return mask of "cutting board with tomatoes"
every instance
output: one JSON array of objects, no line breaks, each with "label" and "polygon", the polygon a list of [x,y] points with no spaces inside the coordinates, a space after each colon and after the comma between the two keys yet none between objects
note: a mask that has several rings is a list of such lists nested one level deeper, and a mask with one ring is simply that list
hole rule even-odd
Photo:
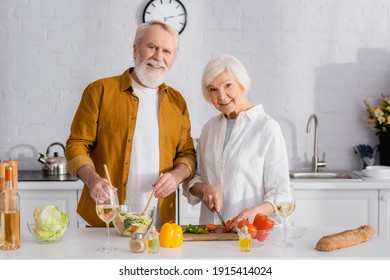
[{"label": "cutting board with tomatoes", "polygon": [[[217,225],[217,229],[214,231],[207,234],[189,233],[183,233],[183,241],[227,241],[238,240],[238,234],[235,232],[224,232],[222,226],[223,225]],[[198,225],[198,226],[203,228],[206,226],[202,225]],[[184,230],[186,226],[182,226]]]}]

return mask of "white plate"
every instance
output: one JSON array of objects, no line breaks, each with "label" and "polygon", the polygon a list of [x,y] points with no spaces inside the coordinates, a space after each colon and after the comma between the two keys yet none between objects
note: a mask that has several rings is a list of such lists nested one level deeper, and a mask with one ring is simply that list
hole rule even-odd
[{"label": "white plate", "polygon": [[390,166],[372,165],[374,166],[367,166],[366,169],[369,170],[390,170]]},{"label": "white plate", "polygon": [[374,178],[390,178],[390,167],[384,166],[369,166],[365,168],[367,169],[362,170],[363,177],[364,176]]},{"label": "white plate", "polygon": [[367,166],[366,168],[366,172],[369,174],[376,175],[390,176],[390,167],[388,166]]}]

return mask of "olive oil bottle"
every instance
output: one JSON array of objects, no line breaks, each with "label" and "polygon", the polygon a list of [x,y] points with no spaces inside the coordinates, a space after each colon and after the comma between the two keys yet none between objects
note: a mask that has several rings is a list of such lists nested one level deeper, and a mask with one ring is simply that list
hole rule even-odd
[{"label": "olive oil bottle", "polygon": [[12,166],[5,166],[5,175],[4,190],[0,194],[0,250],[15,250],[20,248],[20,200],[19,195],[17,191],[14,187],[13,172]]}]

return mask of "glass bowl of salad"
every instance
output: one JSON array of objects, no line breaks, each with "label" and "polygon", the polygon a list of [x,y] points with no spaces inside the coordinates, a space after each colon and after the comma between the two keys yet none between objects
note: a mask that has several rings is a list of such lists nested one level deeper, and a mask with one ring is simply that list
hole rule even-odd
[{"label": "glass bowl of salad", "polygon": [[44,244],[57,243],[62,240],[66,233],[69,225],[69,220],[67,214],[58,207],[54,205],[44,205],[35,208],[33,215],[33,221],[28,221],[27,223],[28,229],[34,239],[39,243]]},{"label": "glass bowl of salad", "polygon": [[35,241],[41,244],[52,244],[57,243],[61,241],[65,235],[67,231],[69,223],[69,221],[66,222],[66,224],[53,224],[50,229],[46,228],[41,228],[35,225],[34,222],[30,221],[28,222],[27,223],[28,229]]},{"label": "glass bowl of salad", "polygon": [[138,204],[125,204],[120,206],[117,216],[114,218],[113,223],[116,230],[120,235],[127,236],[131,236],[135,233],[139,233],[146,234],[150,228],[153,222],[155,213],[155,207],[149,207],[147,211],[144,211],[146,205]]}]

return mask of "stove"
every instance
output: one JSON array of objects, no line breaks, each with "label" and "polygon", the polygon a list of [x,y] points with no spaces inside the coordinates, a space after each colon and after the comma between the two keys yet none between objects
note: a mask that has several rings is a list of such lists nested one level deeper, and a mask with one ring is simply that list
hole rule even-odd
[{"label": "stove", "polygon": [[43,174],[41,170],[31,170],[27,171],[23,170],[19,170],[18,173],[18,181],[76,181],[79,179],[68,174],[48,175]]}]

